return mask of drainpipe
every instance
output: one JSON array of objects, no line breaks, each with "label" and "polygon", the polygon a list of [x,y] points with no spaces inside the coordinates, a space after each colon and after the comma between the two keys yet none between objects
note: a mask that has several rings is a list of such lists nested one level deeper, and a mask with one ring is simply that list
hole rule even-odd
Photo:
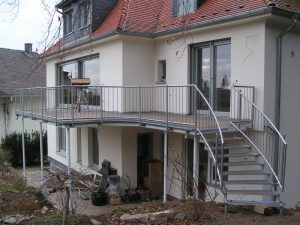
[{"label": "drainpipe", "polygon": [[275,98],[275,125],[279,131],[280,129],[280,120],[281,100],[281,88],[282,68],[282,43],[283,37],[295,27],[298,21],[298,14],[297,16],[296,14],[292,16],[292,23],[288,28],[284,30],[278,35],[277,40],[277,52],[276,67],[277,65],[276,72],[276,84],[275,91],[276,89]]}]

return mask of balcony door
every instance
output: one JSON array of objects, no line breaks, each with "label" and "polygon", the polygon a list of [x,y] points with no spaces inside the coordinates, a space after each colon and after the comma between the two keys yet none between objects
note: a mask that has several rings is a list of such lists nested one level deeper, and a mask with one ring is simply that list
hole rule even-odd
[{"label": "balcony door", "polygon": [[[196,85],[204,95],[211,105],[213,109],[217,115],[229,115],[230,109],[230,95],[231,73],[231,46],[230,41],[223,41],[221,42],[212,42],[200,45],[196,45],[192,47],[192,75],[191,79],[192,83]],[[198,111],[208,110],[207,106],[202,101],[198,101],[196,106]]]}]

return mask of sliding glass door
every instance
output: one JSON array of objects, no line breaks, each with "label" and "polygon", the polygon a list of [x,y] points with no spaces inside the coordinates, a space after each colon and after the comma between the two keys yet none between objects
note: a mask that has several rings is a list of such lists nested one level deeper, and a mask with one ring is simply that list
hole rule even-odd
[{"label": "sliding glass door", "polygon": [[[192,74],[191,79],[192,83],[196,85],[210,103],[214,110],[220,115],[228,115],[230,110],[230,94],[231,72],[231,45],[229,41],[223,41],[221,42],[213,42],[207,43],[200,45],[196,45],[192,47]],[[208,110],[206,105],[199,101],[196,106],[198,111],[204,110]]]}]

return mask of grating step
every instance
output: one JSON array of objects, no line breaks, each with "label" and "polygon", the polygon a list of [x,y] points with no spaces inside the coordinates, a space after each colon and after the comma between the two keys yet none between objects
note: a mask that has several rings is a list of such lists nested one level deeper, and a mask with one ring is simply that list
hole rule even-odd
[{"label": "grating step", "polygon": [[[250,148],[249,149],[252,147],[249,145],[224,145],[224,149],[231,149],[229,150],[234,149]],[[217,149],[216,148],[215,146],[212,146],[211,149],[213,150]],[[221,148],[219,147],[218,147],[219,150]]]},{"label": "grating step", "polygon": [[[224,140],[224,142],[229,141],[240,141],[244,140],[244,138],[238,137],[227,137],[223,138]],[[208,142],[214,142],[217,140],[215,139],[207,139]]]},{"label": "grating step", "polygon": [[269,175],[269,173],[267,173],[261,170],[241,170],[237,171],[224,171],[223,174],[226,175]]},{"label": "grating step", "polygon": [[237,162],[225,162],[224,161],[223,166],[236,166],[251,165],[257,165],[262,166],[265,164],[255,161],[241,161]]},{"label": "grating step", "polygon": [[224,192],[227,194],[234,194],[251,195],[264,195],[275,196],[279,196],[279,194],[273,191],[269,190],[229,190],[225,189]]},{"label": "grating step", "polygon": [[257,184],[268,185],[275,185],[275,183],[273,183],[268,180],[231,180],[227,181],[224,181],[224,184],[229,184],[227,185],[236,184],[246,184],[253,185],[251,184],[255,185]]},{"label": "grating step", "polygon": [[[245,153],[236,153],[224,154],[224,157],[258,157],[259,155],[260,154],[249,152]],[[221,155],[218,155],[218,157],[221,157]]]},{"label": "grating step", "polygon": [[280,207],[283,205],[276,201],[266,201],[260,200],[256,201],[242,200],[226,200],[228,201],[224,203],[226,204],[233,205],[258,205],[267,206],[276,207]]}]

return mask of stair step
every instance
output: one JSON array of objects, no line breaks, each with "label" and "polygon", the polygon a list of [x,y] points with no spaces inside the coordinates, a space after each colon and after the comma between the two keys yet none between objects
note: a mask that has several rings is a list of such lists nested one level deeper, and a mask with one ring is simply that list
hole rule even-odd
[{"label": "stair step", "polygon": [[237,171],[224,171],[223,174],[226,175],[269,175],[269,173],[267,173],[261,170],[241,170]]},{"label": "stair step", "polygon": [[251,195],[263,195],[278,196],[279,194],[273,191],[269,190],[229,190],[225,189],[224,192],[228,194],[234,194]]},{"label": "stair step", "polygon": [[226,204],[233,205],[258,205],[274,207],[280,207],[282,206],[279,202],[275,201],[271,201],[259,200],[255,201],[245,200],[226,200],[228,201],[224,203]]},{"label": "stair step", "polygon": [[[245,139],[241,137],[224,137],[223,140],[224,138],[224,142],[229,141],[241,141]],[[207,139],[208,142],[214,142],[217,140],[215,139]]]},{"label": "stair step", "polygon": [[250,165],[257,165],[261,166],[265,164],[255,161],[239,161],[237,162],[225,162],[224,161],[223,166],[235,166]]},{"label": "stair step", "polygon": [[229,184],[227,185],[236,184],[247,184],[251,185],[252,184],[257,185],[255,184],[270,185],[275,185],[275,183],[273,183],[268,180],[231,180],[227,181],[224,181],[224,184]]},{"label": "stair step", "polygon": [[[251,145],[224,145],[224,149],[230,149],[228,150],[235,149],[250,148],[251,148]],[[214,150],[217,148],[215,146],[211,146],[211,149]],[[218,149],[221,149],[219,146]]]},{"label": "stair step", "polygon": [[[246,153],[236,153],[224,154],[224,157],[256,157],[260,155],[257,153],[248,152]],[[221,157],[221,155],[218,155],[218,157]]]}]

